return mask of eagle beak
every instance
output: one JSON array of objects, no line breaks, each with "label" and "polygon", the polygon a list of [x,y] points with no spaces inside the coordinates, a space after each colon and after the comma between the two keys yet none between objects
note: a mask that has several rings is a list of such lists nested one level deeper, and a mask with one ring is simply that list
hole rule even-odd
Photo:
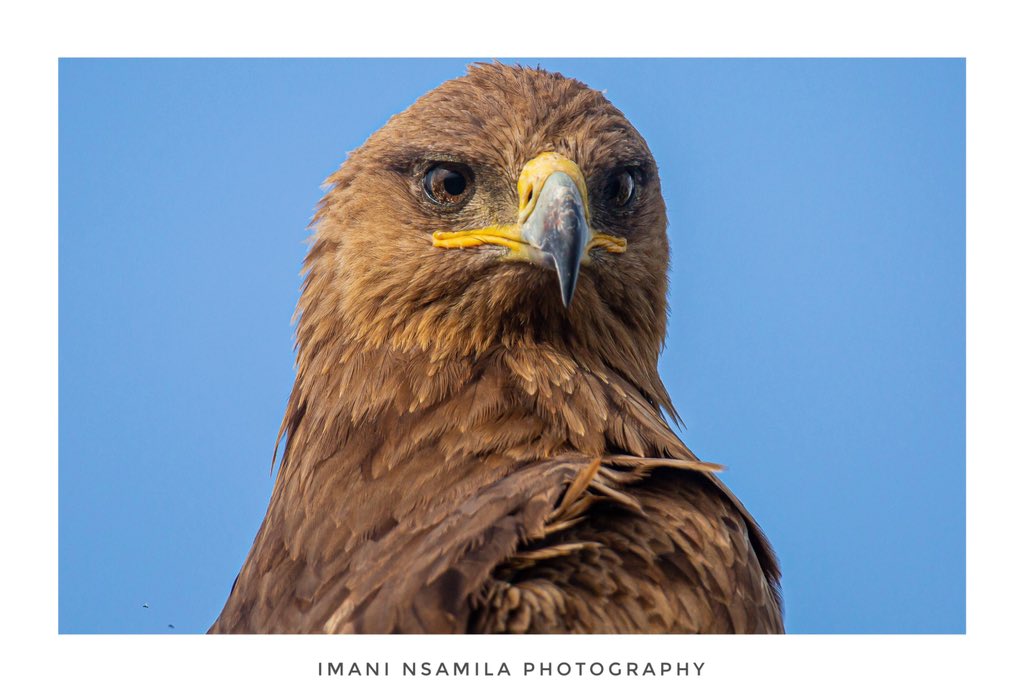
[{"label": "eagle beak", "polygon": [[469,247],[485,244],[501,245],[509,249],[504,259],[530,262],[555,269],[563,305],[568,308],[574,295],[581,264],[587,264],[591,248],[600,247],[608,252],[621,253],[626,249],[626,239],[592,231],[585,179],[578,166],[572,160],[553,152],[545,152],[532,160],[523,168],[518,183],[519,203],[518,224],[450,232],[439,231],[433,234],[433,243],[437,248]]},{"label": "eagle beak", "polygon": [[574,294],[580,267],[591,234],[581,190],[571,176],[561,170],[556,170],[541,180],[535,200],[529,200],[533,208],[524,211],[521,206],[520,238],[531,248],[537,250],[542,263],[555,269],[559,283],[563,306],[568,307]]}]

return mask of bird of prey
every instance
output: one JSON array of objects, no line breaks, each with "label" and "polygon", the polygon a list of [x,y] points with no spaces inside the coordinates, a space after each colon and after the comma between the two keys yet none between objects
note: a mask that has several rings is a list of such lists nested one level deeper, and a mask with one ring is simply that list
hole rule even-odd
[{"label": "bird of prey", "polygon": [[298,308],[296,377],[281,429],[283,453],[269,508],[212,633],[773,633],[783,631],[777,562],[765,535],[733,494],[678,438],[667,421],[677,415],[656,367],[667,329],[667,220],[656,163],[642,135],[601,93],[558,73],[496,63],[472,66],[467,74],[433,89],[374,133],[330,178],[317,214]]}]

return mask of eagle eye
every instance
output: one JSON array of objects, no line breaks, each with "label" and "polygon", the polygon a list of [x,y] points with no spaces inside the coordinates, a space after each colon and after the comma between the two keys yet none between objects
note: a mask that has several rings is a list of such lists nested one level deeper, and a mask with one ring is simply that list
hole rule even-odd
[{"label": "eagle eye", "polygon": [[472,193],[472,173],[468,167],[458,163],[444,162],[433,165],[425,174],[423,180],[423,189],[429,200],[435,204],[445,207],[453,207],[459,205],[469,198]]},{"label": "eagle eye", "polygon": [[606,190],[606,197],[614,207],[620,209],[628,206],[636,199],[637,183],[637,172],[632,169],[624,168],[613,173],[610,178]]}]

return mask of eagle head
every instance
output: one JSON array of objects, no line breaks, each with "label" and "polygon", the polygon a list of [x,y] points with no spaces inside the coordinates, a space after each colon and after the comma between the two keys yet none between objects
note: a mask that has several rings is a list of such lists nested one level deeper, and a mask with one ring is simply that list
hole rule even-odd
[{"label": "eagle head", "polygon": [[330,323],[332,331],[371,347],[428,351],[438,355],[478,355],[497,345],[549,344],[562,351],[611,362],[627,360],[645,370],[655,366],[665,331],[668,250],[665,211],[656,164],[642,136],[603,94],[560,74],[497,63],[473,65],[465,76],[444,83],[389,120],[332,175],[315,221],[317,234],[306,265],[306,288],[301,302],[300,345]]}]

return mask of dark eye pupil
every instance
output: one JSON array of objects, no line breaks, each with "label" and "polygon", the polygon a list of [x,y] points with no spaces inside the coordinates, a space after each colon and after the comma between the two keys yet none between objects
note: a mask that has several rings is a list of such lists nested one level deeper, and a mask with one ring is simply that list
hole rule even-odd
[{"label": "dark eye pupil", "polygon": [[466,192],[469,186],[469,182],[466,175],[460,170],[451,165],[439,164],[429,170],[423,181],[425,191],[430,199],[437,204],[453,204],[459,202]]},{"label": "dark eye pupil", "polygon": [[610,196],[614,204],[619,207],[624,207],[632,201],[635,193],[635,181],[631,171],[620,171],[614,178],[610,187]]},{"label": "dark eye pupil", "polygon": [[443,178],[443,184],[445,191],[450,195],[457,196],[463,193],[466,187],[466,179],[460,174],[453,171],[447,171]]}]

